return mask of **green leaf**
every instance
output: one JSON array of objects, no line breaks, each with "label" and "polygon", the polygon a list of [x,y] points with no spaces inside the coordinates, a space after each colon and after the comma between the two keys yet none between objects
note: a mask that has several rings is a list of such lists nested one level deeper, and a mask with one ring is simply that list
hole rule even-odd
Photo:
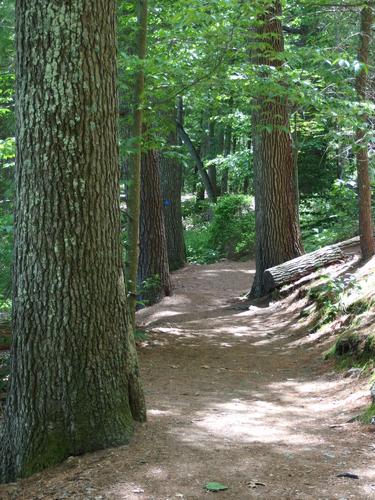
[{"label": "green leaf", "polygon": [[228,487],[220,483],[216,482],[209,482],[205,485],[205,489],[208,491],[215,492],[228,490]]}]

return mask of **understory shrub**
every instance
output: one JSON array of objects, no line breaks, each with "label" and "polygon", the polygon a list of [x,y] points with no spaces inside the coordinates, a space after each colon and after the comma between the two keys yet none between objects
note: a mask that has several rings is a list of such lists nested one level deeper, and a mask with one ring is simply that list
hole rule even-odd
[{"label": "understory shrub", "polygon": [[209,228],[209,241],[213,248],[217,249],[220,255],[232,259],[236,259],[247,256],[253,253],[255,244],[255,215],[252,197],[244,195],[228,195],[220,198],[214,208],[214,214],[212,222]]},{"label": "understory shrub", "polygon": [[214,262],[222,258],[238,259],[252,254],[255,246],[255,217],[252,197],[243,195],[227,195],[219,198],[216,204],[212,205],[205,201],[196,203],[190,201],[183,204],[184,208],[185,237],[188,261],[201,264]]},{"label": "understory shrub", "polygon": [[358,198],[354,183],[345,183],[337,180],[330,190],[322,195],[312,195],[301,200],[300,211],[301,227],[305,249],[308,252],[312,251],[327,245],[348,239],[358,234]]},{"label": "understory shrub", "polygon": [[12,250],[12,241],[13,235],[12,216],[10,215],[0,215],[0,310],[8,309],[10,300],[11,288],[11,272]]}]

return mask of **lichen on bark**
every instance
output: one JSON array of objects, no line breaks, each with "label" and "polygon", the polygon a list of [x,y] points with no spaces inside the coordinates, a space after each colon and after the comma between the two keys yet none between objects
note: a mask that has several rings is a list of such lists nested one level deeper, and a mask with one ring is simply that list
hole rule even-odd
[{"label": "lichen on bark", "polygon": [[58,0],[18,0],[16,5],[17,87],[17,133],[13,313],[13,338],[10,387],[5,411],[0,466],[0,480],[11,481],[57,463],[69,456],[128,442],[133,430],[133,420],[145,420],[145,407],[126,299],[120,238],[119,175],[117,131],[116,52],[116,2],[105,0],[62,2]]}]

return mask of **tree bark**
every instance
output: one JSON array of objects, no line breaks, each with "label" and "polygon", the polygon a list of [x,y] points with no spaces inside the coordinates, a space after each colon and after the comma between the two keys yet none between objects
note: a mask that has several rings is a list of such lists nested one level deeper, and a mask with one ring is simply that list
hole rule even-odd
[{"label": "tree bark", "polygon": [[267,293],[276,288],[297,280],[319,268],[333,263],[343,259],[344,258],[344,254],[339,245],[333,245],[318,250],[289,261],[264,271],[264,288]]},{"label": "tree bark", "polygon": [[[223,153],[225,158],[229,156],[231,152],[232,140],[232,126],[228,125],[225,130],[224,143],[224,149]],[[227,194],[228,192],[229,171],[229,167],[225,167],[222,173],[221,184],[221,195]]]},{"label": "tree bark", "polygon": [[[207,156],[210,160],[216,157],[216,152],[215,133],[216,125],[214,121],[209,120],[209,129],[207,145]],[[217,198],[218,194],[217,183],[217,170],[215,164],[209,164],[207,171],[215,198]]]},{"label": "tree bark", "polygon": [[[296,204],[292,142],[289,127],[288,104],[286,95],[281,95],[271,98],[266,94],[257,96],[254,103],[252,117],[253,134],[254,180],[256,211],[256,275],[250,296],[257,297],[262,296],[266,291],[264,280],[264,270],[299,256],[303,251],[297,214]],[[255,64],[261,65],[259,78],[268,78],[267,68],[281,68],[284,44],[280,18],[282,13],[280,0],[276,0],[258,20],[256,30],[256,41],[260,46],[253,58]]]},{"label": "tree bark", "polygon": [[[141,167],[142,151],[143,114],[145,82],[145,78],[143,66],[142,65],[137,73],[135,82],[133,128],[132,135],[134,142],[134,151],[131,156],[129,164],[128,213],[128,252],[127,256],[128,276],[128,280],[130,292],[129,297],[129,306],[133,327],[135,327],[135,315],[137,296],[137,279],[139,252],[139,246],[140,230],[139,226],[140,214]],[[147,39],[148,0],[137,0],[138,33],[137,38],[137,54],[141,64],[146,57]]]},{"label": "tree bark", "polygon": [[[361,251],[363,259],[370,259],[375,253],[375,244],[373,236],[373,227],[371,207],[371,185],[369,172],[368,142],[365,127],[368,120],[367,113],[362,116],[362,127],[358,128],[356,135],[357,150],[356,155],[358,179],[359,209],[359,226]],[[369,47],[372,34],[373,16],[373,9],[368,5],[362,8],[361,15],[360,43],[358,57],[359,62],[364,65],[357,74],[356,81],[356,88],[358,99],[362,102],[366,102],[367,90],[367,68],[369,56]]]},{"label": "tree bark", "polygon": [[36,0],[29,2],[19,0],[16,5],[17,27],[17,144],[13,311],[13,337],[10,386],[2,431],[0,477],[4,482],[28,475],[57,463],[69,456],[128,442],[133,430],[133,418],[144,419],[145,413],[127,305],[120,238],[119,177],[117,133],[116,50],[116,1],[98,0],[65,3],[54,0]]},{"label": "tree bark", "polygon": [[171,284],[169,270],[167,244],[164,220],[162,197],[160,182],[160,174],[159,155],[154,151],[150,150],[142,154],[141,199],[140,228],[140,249],[138,269],[138,284],[141,296],[141,300],[147,301],[147,305],[152,304],[171,294]]},{"label": "tree bark", "polygon": [[[165,228],[167,244],[169,267],[171,271],[177,270],[184,266],[186,262],[184,237],[182,219],[181,195],[182,193],[182,167],[180,162],[174,158],[163,155],[160,162],[160,172],[162,193]],[[168,143],[173,147],[177,145],[176,131],[170,134]]]}]

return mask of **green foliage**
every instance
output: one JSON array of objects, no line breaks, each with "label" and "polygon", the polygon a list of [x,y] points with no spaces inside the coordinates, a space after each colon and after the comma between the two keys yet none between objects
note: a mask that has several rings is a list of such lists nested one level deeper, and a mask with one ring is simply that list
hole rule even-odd
[{"label": "green foliage", "polygon": [[160,281],[160,277],[158,274],[154,274],[156,275],[151,276],[142,282],[140,289],[140,293],[142,294],[146,294],[160,287],[161,282]]},{"label": "green foliage", "polygon": [[219,176],[223,174],[224,170],[228,169],[228,181],[231,188],[232,192],[242,191],[243,184],[245,177],[252,177],[253,173],[252,168],[252,152],[246,148],[236,152],[232,153],[226,156],[220,155],[213,159],[206,162],[206,166],[215,165]]},{"label": "green foliage", "polygon": [[206,264],[213,263],[219,260],[220,256],[219,252],[211,247],[210,240],[210,234],[209,223],[204,223],[190,228],[185,231],[185,241],[187,257],[188,262],[199,264]]},{"label": "green foliage", "polygon": [[238,259],[252,254],[255,242],[255,217],[252,197],[243,195],[227,195],[220,198],[216,205],[211,206],[205,202],[194,203],[190,202],[184,202],[185,237],[188,261],[201,264],[214,262],[222,258]]},{"label": "green foliage", "polygon": [[[3,393],[7,392],[9,382],[10,366],[10,361],[9,352],[5,351],[0,351],[0,393]],[[3,344],[4,340],[3,340],[0,335],[0,344]],[[8,339],[5,340],[8,342]]]},{"label": "green foliage", "polygon": [[375,403],[373,403],[365,409],[359,417],[359,421],[364,424],[374,424],[375,416]]},{"label": "green foliage", "polygon": [[324,282],[310,289],[308,293],[308,299],[316,304],[319,315],[319,318],[315,326],[315,329],[319,329],[322,325],[334,320],[337,316],[346,312],[346,309],[343,301],[344,295],[353,290],[359,286],[355,276],[351,274],[348,274],[343,277],[339,277],[334,279],[328,276],[323,275]]},{"label": "green foliage", "polygon": [[0,214],[0,310],[9,310],[10,306],[11,278],[12,245],[13,237],[12,215],[1,216]]},{"label": "green foliage", "polygon": [[209,482],[205,485],[205,489],[208,491],[212,492],[216,492],[228,490],[228,486],[218,482]]},{"label": "green foliage", "polygon": [[352,358],[358,351],[358,347],[360,343],[360,337],[355,333],[350,332],[342,335],[338,339],[329,351],[326,353],[325,358],[328,359],[336,357],[342,357],[346,358],[347,357]]},{"label": "green foliage", "polygon": [[350,238],[358,234],[358,224],[357,220],[358,204],[357,194],[354,182],[346,182],[336,181],[333,185],[330,191],[319,195],[313,195],[307,198],[302,199],[300,211],[301,226],[305,248],[308,252],[330,244]]},{"label": "green foliage", "polygon": [[151,305],[156,301],[159,295],[160,291],[161,282],[159,274],[154,275],[149,277],[142,282],[139,287],[138,292],[138,298],[137,303],[140,307]]},{"label": "green foliage", "polygon": [[246,256],[253,253],[255,242],[255,216],[253,204],[253,198],[243,195],[228,195],[220,198],[214,208],[214,216],[209,229],[210,235],[209,241],[214,249],[215,247],[220,255],[230,258],[238,258]]},{"label": "green foliage", "polygon": [[134,332],[134,337],[136,342],[143,342],[147,340],[148,338],[148,334],[147,332],[142,330],[136,329]]},{"label": "green foliage", "polygon": [[334,359],[336,362],[336,367],[339,369],[346,369],[354,367],[362,368],[363,371],[372,371],[374,366],[375,358],[375,340],[374,335],[368,335],[367,338],[362,336],[360,332],[351,331],[350,328],[341,335],[330,349],[325,354],[325,359]]},{"label": "green foliage", "polygon": [[185,230],[184,234],[185,238],[186,253],[188,262],[199,264],[203,264],[216,262],[220,258],[219,254],[210,244],[210,220],[212,217],[212,205],[206,200],[203,201],[185,200],[182,205],[184,226]]}]

